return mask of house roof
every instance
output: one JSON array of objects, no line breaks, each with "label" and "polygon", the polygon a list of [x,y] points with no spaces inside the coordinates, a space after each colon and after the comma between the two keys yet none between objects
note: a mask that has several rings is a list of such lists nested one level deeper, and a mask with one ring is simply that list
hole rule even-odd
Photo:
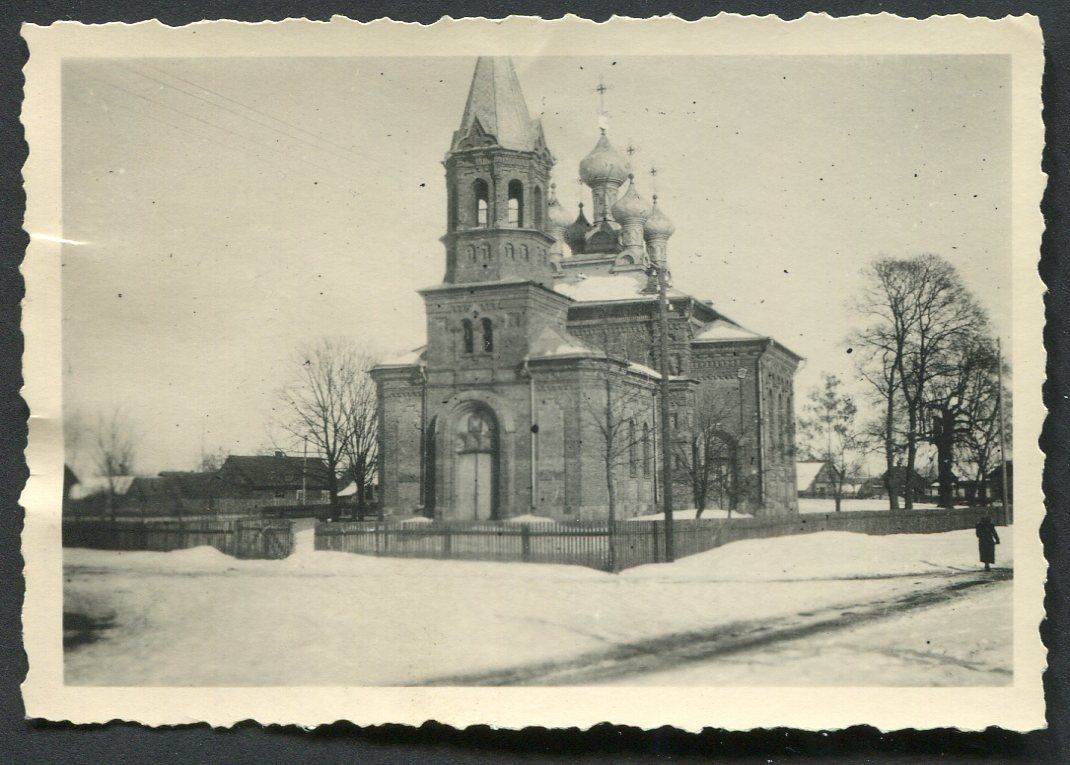
[{"label": "house roof", "polygon": [[310,489],[320,489],[327,488],[327,467],[321,458],[283,455],[276,454],[268,456],[228,456],[219,473],[227,479],[236,474],[253,488],[272,489],[301,488],[304,483]]},{"label": "house roof", "polygon": [[164,471],[160,473],[160,477],[175,493],[184,498],[193,499],[203,499],[214,498],[222,494],[222,487],[226,484],[217,472],[177,471]]},{"label": "house roof", "polygon": [[796,463],[796,471],[797,487],[798,491],[805,491],[810,488],[819,473],[826,463],[823,461],[801,461]]}]

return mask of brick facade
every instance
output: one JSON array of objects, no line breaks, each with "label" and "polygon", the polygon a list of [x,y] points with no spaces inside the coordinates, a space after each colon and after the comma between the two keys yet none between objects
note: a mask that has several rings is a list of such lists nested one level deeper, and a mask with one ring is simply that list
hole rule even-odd
[{"label": "brick facade", "polygon": [[[656,299],[643,284],[649,263],[641,242],[642,207],[634,193],[623,228],[608,218],[609,190],[616,193],[612,148],[604,134],[584,171],[591,175],[598,219],[585,231],[563,232],[561,211],[549,192],[552,161],[537,120],[530,120],[509,61],[483,58],[478,63],[466,109],[445,164],[448,193],[444,283],[421,291],[427,316],[427,344],[419,353],[372,370],[379,391],[381,499],[386,514],[421,514],[437,518],[501,519],[530,513],[560,519],[602,519],[610,515],[610,494],[617,519],[657,511],[660,475]],[[706,303],[673,289],[669,325],[669,353],[674,505],[683,508],[695,506],[688,465],[697,433],[713,424],[725,447],[717,465],[725,479],[707,506],[726,504],[755,515],[796,512],[795,488],[793,375],[800,358],[773,341],[741,329]],[[586,299],[573,294],[591,274],[627,290],[624,297]],[[665,228],[652,240],[664,258]],[[564,240],[576,244],[567,254]]]}]

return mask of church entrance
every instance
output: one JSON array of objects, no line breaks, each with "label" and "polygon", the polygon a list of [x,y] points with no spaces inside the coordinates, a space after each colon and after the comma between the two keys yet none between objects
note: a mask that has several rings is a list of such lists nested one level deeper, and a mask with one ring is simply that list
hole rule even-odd
[{"label": "church entrance", "polygon": [[487,520],[497,517],[496,483],[498,474],[498,443],[496,422],[492,414],[482,407],[468,412],[459,417],[455,433],[455,475],[452,504],[454,518],[465,520]]}]

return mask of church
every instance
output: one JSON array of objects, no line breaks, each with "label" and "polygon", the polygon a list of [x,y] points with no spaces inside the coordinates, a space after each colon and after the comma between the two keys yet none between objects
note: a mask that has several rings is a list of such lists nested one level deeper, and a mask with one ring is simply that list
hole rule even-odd
[{"label": "church", "polygon": [[[578,169],[591,198],[574,216],[559,205],[551,178],[554,162],[539,120],[531,118],[511,59],[503,57],[478,58],[465,107],[444,162],[447,188],[444,277],[442,283],[419,290],[426,306],[426,345],[372,369],[379,402],[381,502],[386,515],[420,515],[441,520],[502,520],[521,515],[588,520],[621,519],[657,512],[665,486],[660,486],[659,340],[657,267],[669,274],[669,243],[675,227],[655,197],[647,199],[632,176],[628,159],[614,147],[604,127]],[[774,340],[750,331],[718,312],[712,304],[672,285],[667,292],[673,506],[721,508],[757,515],[797,513],[793,379],[801,358]]]}]

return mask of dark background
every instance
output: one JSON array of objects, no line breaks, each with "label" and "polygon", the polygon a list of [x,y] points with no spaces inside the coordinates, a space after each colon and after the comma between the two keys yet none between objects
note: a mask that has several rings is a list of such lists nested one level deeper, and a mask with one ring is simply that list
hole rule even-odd
[{"label": "dark background", "polygon": [[[721,761],[769,765],[786,762],[881,763],[1070,762],[1070,713],[1067,708],[1068,654],[1068,541],[1067,497],[1070,492],[1070,468],[1068,347],[1070,343],[1070,255],[1067,251],[1068,173],[1070,158],[1070,1],[930,0],[783,1],[566,3],[558,2],[316,2],[177,0],[104,0],[77,2],[7,0],[0,8],[0,763],[84,763],[439,762],[443,763]],[[204,725],[154,730],[123,723],[82,727],[26,720],[18,688],[27,671],[19,618],[24,592],[19,547],[22,513],[17,501],[28,472],[23,458],[28,410],[20,397],[22,340],[19,329],[22,280],[18,270],[28,239],[20,227],[24,203],[20,172],[27,150],[19,120],[27,48],[19,35],[20,23],[136,21],[155,18],[174,26],[219,17],[253,22],[298,17],[327,20],[334,13],[365,21],[380,17],[429,23],[444,15],[501,18],[511,13],[555,18],[569,12],[598,21],[614,14],[637,17],[672,13],[688,19],[725,12],[797,17],[814,10],[837,16],[884,12],[913,17],[958,13],[995,18],[1028,13],[1039,16],[1047,45],[1043,89],[1047,145],[1043,161],[1050,180],[1043,204],[1047,224],[1039,270],[1048,287],[1045,341],[1048,353],[1044,401],[1050,411],[1039,446],[1047,453],[1044,486],[1049,514],[1042,531],[1050,568],[1042,636],[1049,650],[1049,669],[1045,677],[1049,729],[1020,735],[995,728],[973,734],[950,730],[880,732],[867,727],[817,733],[784,729],[735,733],[712,729],[691,735],[669,728],[647,731],[603,725],[587,730],[494,731],[484,726],[460,731],[430,722],[419,728],[396,726],[361,728],[342,722],[310,730],[242,724],[230,730],[214,730]]]}]

